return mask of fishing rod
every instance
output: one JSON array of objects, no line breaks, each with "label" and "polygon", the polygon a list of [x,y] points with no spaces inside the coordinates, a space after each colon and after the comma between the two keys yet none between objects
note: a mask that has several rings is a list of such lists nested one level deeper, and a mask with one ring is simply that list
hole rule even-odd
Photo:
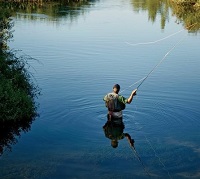
[{"label": "fishing rod", "polygon": [[154,67],[146,76],[137,87],[136,89],[138,90],[139,88],[144,82],[155,70],[167,57],[176,47],[177,46],[182,42],[185,37],[186,36],[183,37],[169,50],[163,57]]},{"label": "fishing rod", "polygon": [[139,88],[144,82],[155,70],[166,58],[170,53],[171,52],[175,49],[176,45],[177,47],[179,43],[180,44],[183,40],[185,37],[185,36],[179,40],[171,49],[167,52],[159,62],[160,63],[157,63],[154,67],[146,76],[137,87],[136,89],[138,90]]},{"label": "fishing rod", "polygon": [[[185,36],[183,37],[171,48],[170,49],[163,57],[153,68],[145,77],[141,79],[129,86],[130,87],[138,83],[139,83],[139,84],[136,89],[138,90],[139,88],[144,82],[155,70],[167,57],[176,47],[177,46],[182,42],[185,37]],[[160,157],[157,155],[155,150],[150,142],[147,138],[145,134],[144,136],[146,139],[146,140],[150,146],[152,150],[153,150],[155,155],[159,160],[159,161],[163,167],[163,169],[167,171],[169,178],[172,178],[169,172],[166,168],[165,164],[161,161]],[[144,164],[141,159],[134,146],[131,146],[132,151],[133,151],[135,156],[141,164],[146,174],[150,177],[150,175]],[[196,23],[191,25],[187,28],[191,27],[190,31],[197,23]],[[176,34],[181,32],[182,30],[178,32],[171,35],[167,37],[168,38]],[[160,40],[153,42],[155,43],[159,41],[162,41]],[[126,90],[127,88],[122,91],[122,92]],[[161,39],[163,40],[167,38],[165,38]],[[145,44],[144,42],[143,44]]]},{"label": "fishing rod", "polygon": [[[138,81],[141,81],[137,87],[136,89],[138,90],[139,88],[144,82],[155,70],[166,58],[170,53],[171,52],[172,52],[177,45],[181,43],[184,38],[184,37],[182,38],[167,52],[163,57],[145,77]],[[167,171],[169,178],[172,178],[169,172],[166,168],[166,167],[162,161],[161,160],[159,156],[157,155],[155,150],[148,139],[147,138],[145,134],[145,136],[146,140],[154,152],[155,156],[157,156],[159,159],[159,161],[166,171]],[[141,160],[141,159],[138,154],[134,147],[132,147],[132,149],[136,157],[140,162],[142,165],[144,170],[148,176],[150,176],[149,172],[146,169],[146,168]]]},{"label": "fishing rod", "polygon": [[[167,57],[183,40],[185,37],[185,36],[183,37],[169,50],[163,57],[153,68],[145,77],[139,80],[128,87],[128,88],[131,87],[136,84],[140,82],[140,83],[137,87],[136,89],[138,90],[139,88],[144,82],[155,70]],[[176,34],[181,32],[184,30],[181,30],[177,32],[162,39],[163,40],[167,39],[167,38],[171,37]],[[194,26],[198,23],[195,23],[191,25],[185,28],[188,28],[186,29],[190,28],[190,30],[194,27],[196,27]],[[153,43],[156,43],[160,41],[162,40],[158,40]],[[127,89],[126,87],[125,89],[121,91],[121,93]],[[142,43],[145,44],[151,44],[149,43]],[[129,45],[131,45],[130,43]]]}]

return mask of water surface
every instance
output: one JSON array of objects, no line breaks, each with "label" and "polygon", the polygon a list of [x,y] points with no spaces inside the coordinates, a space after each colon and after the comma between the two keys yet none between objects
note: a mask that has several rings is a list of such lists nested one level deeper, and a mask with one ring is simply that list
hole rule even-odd
[{"label": "water surface", "polygon": [[[181,23],[175,23],[177,19],[170,10],[164,29],[161,25],[161,17],[158,12],[156,18],[153,22],[149,19],[148,10],[139,10],[134,7],[133,1],[111,0],[94,1],[75,9],[70,9],[75,13],[66,13],[70,10],[66,7],[60,10],[60,16],[53,17],[47,14],[33,13],[29,14],[19,11],[14,17],[14,41],[9,44],[12,48],[21,50],[39,61],[30,61],[31,70],[37,83],[41,89],[42,94],[38,100],[40,106],[39,111],[40,115],[31,126],[31,131],[21,135],[18,139],[18,143],[12,146],[12,152],[6,151],[0,160],[0,178],[87,178],[91,177],[102,178],[149,178],[148,174],[144,169],[143,164],[150,175],[159,178],[176,178],[199,177],[200,163],[199,129],[200,125],[199,119],[200,115],[199,107],[200,103],[199,93],[200,89],[199,78],[200,73],[199,50],[200,35],[188,32]],[[113,84],[119,83],[124,90],[122,94],[127,98],[137,85],[129,86],[147,75],[172,47],[183,37],[183,41],[172,51],[163,62],[147,79],[139,89],[137,95],[124,112],[124,121],[125,127],[124,132],[129,133],[135,141],[135,147],[143,163],[135,156],[126,139],[119,140],[119,145],[116,149],[112,148],[109,139],[105,137],[102,127],[106,122],[106,110],[103,100],[103,96],[112,90]],[[166,37],[181,30],[181,32],[160,42],[146,45],[129,45],[147,42],[152,42]]]}]

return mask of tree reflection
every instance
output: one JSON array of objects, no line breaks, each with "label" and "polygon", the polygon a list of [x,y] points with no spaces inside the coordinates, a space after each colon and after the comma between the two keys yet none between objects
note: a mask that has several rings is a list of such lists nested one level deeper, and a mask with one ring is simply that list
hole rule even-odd
[{"label": "tree reflection", "polygon": [[[192,2],[191,4],[188,0],[186,4],[181,3],[177,3],[180,1],[164,0],[131,0],[132,4],[135,11],[138,12],[141,10],[146,11],[148,11],[148,17],[153,23],[160,14],[161,18],[161,28],[164,29],[166,24],[166,22],[169,18],[169,13],[172,12],[172,15],[177,17],[176,23],[182,23],[186,29],[190,31],[191,32],[196,32],[200,30],[200,8],[198,2],[196,3]],[[190,28],[194,23],[195,25],[192,29]]]},{"label": "tree reflection", "polygon": [[164,29],[166,21],[168,20],[169,14],[169,4],[167,0],[132,0],[133,7],[135,11],[139,12],[141,10],[147,11],[148,9],[148,19],[152,21],[153,22],[155,22],[156,18],[158,15],[159,13],[161,16],[161,28]]},{"label": "tree reflection", "polygon": [[0,121],[0,156],[2,155],[5,150],[7,150],[11,151],[12,145],[16,144],[17,142],[17,138],[20,137],[21,133],[24,132],[28,132],[31,128],[32,120],[33,122],[34,118],[30,118],[28,119],[21,120],[9,121]]},{"label": "tree reflection", "polygon": [[[171,3],[172,14],[176,16],[177,18],[177,23],[183,23],[184,27],[192,32],[199,32],[200,30],[200,8],[195,4],[196,5],[190,4],[185,4],[187,5],[181,4]],[[194,23],[195,25],[195,26],[191,28],[190,28]]]},{"label": "tree reflection", "polygon": [[[20,1],[4,1],[0,3],[0,7],[1,6],[5,9],[7,9],[13,13],[13,16],[15,16],[18,18],[22,18],[20,17],[27,18],[33,20],[40,18],[45,19],[45,17],[48,16],[47,20],[57,20],[61,17],[66,18],[72,21],[78,16],[83,14],[88,11],[88,7],[92,6],[94,0],[56,0],[42,1],[44,0],[36,1],[22,1],[18,0]],[[40,16],[37,14],[40,14],[41,16]],[[43,17],[42,15],[46,15],[44,16]]]}]

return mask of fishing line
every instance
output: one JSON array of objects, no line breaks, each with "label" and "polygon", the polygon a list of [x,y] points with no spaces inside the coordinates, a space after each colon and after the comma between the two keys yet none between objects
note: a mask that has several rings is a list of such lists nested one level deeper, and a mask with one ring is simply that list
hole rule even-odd
[{"label": "fishing line", "polygon": [[[187,34],[177,42],[163,57],[154,67],[145,77],[139,80],[123,90],[121,91],[123,92],[130,87],[131,87],[136,84],[140,82],[140,83],[137,87],[136,89],[138,90],[139,88],[144,82],[155,70],[166,58],[175,48],[177,46],[181,43],[186,36]],[[157,157],[159,161],[159,162],[163,167],[163,168],[167,173],[170,179],[171,178],[172,178],[164,163],[162,162],[160,157],[158,156],[156,151],[149,140],[148,139],[146,135],[144,134],[143,134],[148,144],[154,152],[155,157]],[[150,175],[148,171],[147,171],[145,166],[134,147],[132,147],[132,149],[134,153],[134,154],[138,160],[139,160],[142,165],[144,170],[149,177]],[[184,30],[181,30],[181,31],[175,33],[162,39],[152,42],[150,42],[147,44],[153,43],[155,43],[168,38],[171,37],[176,34],[181,32],[182,31]],[[188,27],[194,26],[191,29],[196,25],[194,24]],[[142,44],[141,42],[140,44]],[[144,43],[146,44],[148,43]]]},{"label": "fishing line", "polygon": [[163,167],[163,168],[168,174],[169,178],[172,178],[164,163],[160,160],[162,159],[157,155],[157,153],[153,147],[151,143],[146,136],[147,135],[144,135],[146,139],[146,140],[149,144],[149,145],[154,152],[155,157],[157,157],[159,161],[159,162]]},{"label": "fishing line", "polygon": [[[155,41],[145,42],[137,43],[133,44],[128,42],[124,42],[127,44],[131,46],[145,45],[154,44],[167,39],[175,35],[180,33],[186,29],[183,29],[179,31],[169,35],[165,37]],[[196,24],[197,23],[193,24],[185,28],[189,28],[196,25]]]},{"label": "fishing line", "polygon": [[157,43],[161,41],[165,40],[181,32],[185,30],[186,29],[183,29],[179,31],[170,35],[155,41],[145,42],[137,43],[133,44],[128,42],[124,42],[127,44],[131,46],[145,45]]},{"label": "fishing line", "polygon": [[144,77],[142,78],[129,86],[126,88],[120,91],[120,93],[122,93],[129,88],[140,82],[146,78],[147,77]]},{"label": "fishing line", "polygon": [[158,66],[163,62],[170,53],[171,52],[175,49],[176,46],[182,42],[185,37],[185,36],[179,40],[169,51],[165,54],[158,64],[157,63],[155,67],[154,65],[154,67],[147,75],[141,82],[137,87],[136,89],[140,89],[139,88],[144,82],[151,74],[152,73],[153,73]]},{"label": "fishing line", "polygon": [[[157,63],[155,67],[154,65],[154,67],[147,75],[141,82],[137,87],[136,89],[138,90],[138,89],[143,83],[150,75],[150,74],[154,72],[155,70],[167,57],[175,48],[177,46],[181,43],[186,36],[187,34],[181,38],[169,51],[165,54],[158,64]],[[194,26],[190,29],[192,29],[196,24],[197,23],[193,24],[190,26],[188,28],[192,26]]]},{"label": "fishing line", "polygon": [[[128,87],[121,91],[121,93],[123,92],[134,85],[139,83],[139,84],[136,89],[138,90],[139,88],[144,82],[155,70],[167,57],[175,48],[177,46],[181,43],[186,36],[187,34],[184,36],[171,48],[169,50],[163,57],[153,68],[147,75],[136,82],[132,84]],[[167,173],[170,179],[171,178],[172,178],[164,163],[162,162],[160,157],[158,156],[156,151],[149,140],[145,134],[143,134],[149,146],[150,146],[154,153],[155,157],[157,157],[159,161],[159,162],[163,167],[163,168]],[[136,44],[132,44],[128,43],[128,44],[133,46],[145,44],[151,44],[156,43],[171,37],[185,30],[183,29],[166,37],[156,41],[152,42],[140,43]],[[131,147],[131,148],[135,156],[141,164],[142,165],[145,172],[149,177],[150,175],[144,164],[141,159],[134,146]],[[193,27],[190,30],[198,23],[194,23],[196,24],[193,24],[186,28]]]},{"label": "fishing line", "polygon": [[[170,53],[172,51],[173,51],[176,46],[181,43],[184,37],[185,39],[185,35],[182,39],[181,37],[181,40],[180,40],[167,52],[159,62],[159,63],[155,65],[153,69],[146,75],[147,76],[143,78],[135,83],[129,86],[132,86],[137,83],[140,82],[140,83],[137,87],[136,89],[138,90],[139,88],[150,75],[151,74],[152,74],[157,67],[163,62]],[[144,136],[145,138],[151,148],[154,152],[155,155],[158,159],[161,165],[162,165],[164,170],[167,171],[169,178],[172,178],[169,172],[164,164],[161,160],[161,158],[157,155],[156,151],[153,147],[151,143],[146,136],[145,134]],[[137,154],[135,149],[133,147],[133,151],[136,157],[141,163],[146,173],[150,176],[144,165],[141,160]],[[123,91],[125,91],[124,89]]]},{"label": "fishing line", "polygon": [[181,43],[180,42],[184,39],[183,38],[185,38],[185,36],[182,38],[180,39],[182,40],[180,40],[166,53],[163,57],[153,68],[145,77],[132,84],[128,87],[121,91],[121,93],[128,89],[129,88],[140,82],[140,83],[137,87],[136,89],[138,90],[139,88],[144,82],[155,70],[166,58],[170,53],[171,52],[172,52],[177,45]]},{"label": "fishing line", "polygon": [[[180,44],[185,37],[185,36],[179,40],[171,49],[167,52],[159,62],[160,63],[157,63],[154,67],[146,76],[147,77],[145,77],[135,83],[141,82],[140,83],[139,85],[138,85],[136,89],[138,90],[139,88],[144,82],[155,70],[166,58],[170,53],[171,52],[172,52],[177,45]],[[145,134],[144,136],[145,138],[151,148],[154,152],[155,156],[159,159],[160,164],[162,165],[164,170],[167,171],[169,178],[172,178],[169,172],[164,164],[161,160],[161,158],[157,155],[156,151],[153,147],[151,143],[146,136]],[[132,86],[136,83],[133,84],[129,86]],[[145,171],[146,173],[146,170]]]},{"label": "fishing line", "polygon": [[143,168],[143,169],[148,176],[150,177],[150,173],[149,172],[142,161],[139,155],[134,146],[131,146],[131,148],[135,156],[141,164]]},{"label": "fishing line", "polygon": [[[175,48],[177,46],[181,43],[186,36],[187,34],[184,36],[171,48],[163,57],[153,68],[145,77],[132,84],[128,87],[121,91],[121,93],[128,89],[129,88],[133,86],[141,81],[141,82],[137,87],[136,89],[138,90],[138,89],[144,82],[155,70],[167,57]],[[179,33],[184,30],[184,29],[180,31],[179,31],[164,38],[162,39],[165,39],[171,37],[176,34]],[[190,31],[197,23],[196,23],[191,25],[185,28],[187,28],[187,29],[191,27]],[[157,42],[159,41],[161,40],[157,40]]]},{"label": "fishing line", "polygon": [[[168,171],[166,166],[165,165],[162,161],[158,154],[157,153],[155,149],[150,141],[144,133],[144,131],[142,134],[150,147],[153,151],[154,152],[154,156],[158,158],[159,162],[163,167],[163,168],[167,173],[170,179],[172,178],[169,171]],[[133,149],[134,151],[132,152],[135,152],[137,156],[135,157],[139,159],[137,160],[141,160],[141,158],[139,156],[139,155],[135,149],[134,147]],[[138,130],[139,128],[142,133],[141,127],[142,128],[141,126],[140,128],[139,122],[135,122],[135,125],[136,123]],[[135,119],[135,115],[134,113],[134,117]],[[144,168],[146,169],[145,166]],[[147,173],[146,170],[145,172]],[[143,163],[142,165],[144,165]]]}]

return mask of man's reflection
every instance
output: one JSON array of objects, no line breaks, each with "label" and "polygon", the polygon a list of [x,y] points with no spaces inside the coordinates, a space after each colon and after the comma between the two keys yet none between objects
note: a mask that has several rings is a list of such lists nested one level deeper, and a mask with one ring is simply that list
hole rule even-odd
[{"label": "man's reflection", "polygon": [[123,122],[122,118],[117,119],[109,120],[108,120],[103,127],[104,132],[106,137],[110,139],[111,141],[111,145],[113,148],[117,148],[118,146],[118,141],[122,139],[127,138],[128,142],[129,142],[130,146],[134,147],[134,139],[132,139],[130,135],[128,133],[124,133],[125,126]]}]

